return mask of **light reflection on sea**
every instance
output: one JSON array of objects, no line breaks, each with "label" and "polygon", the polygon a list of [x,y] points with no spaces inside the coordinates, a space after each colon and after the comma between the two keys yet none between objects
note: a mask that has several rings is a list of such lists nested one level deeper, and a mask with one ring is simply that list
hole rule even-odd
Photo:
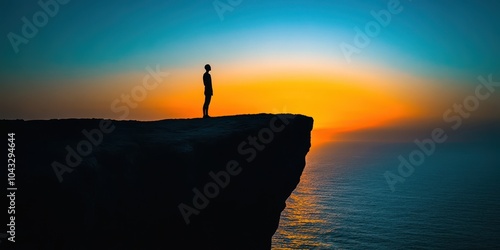
[{"label": "light reflection on sea", "polygon": [[342,143],[323,147],[321,150],[313,149],[307,157],[307,164],[298,186],[287,201],[287,207],[282,213],[279,227],[273,238],[273,249],[405,249],[409,248],[428,249],[500,249],[500,197],[498,193],[500,189],[500,156],[500,147],[498,143],[489,145],[483,144],[452,143],[438,147],[435,154],[415,170],[414,174],[403,183],[396,186],[396,192],[391,192],[382,174],[388,170],[397,172],[398,155],[406,155],[416,148],[413,144]]}]

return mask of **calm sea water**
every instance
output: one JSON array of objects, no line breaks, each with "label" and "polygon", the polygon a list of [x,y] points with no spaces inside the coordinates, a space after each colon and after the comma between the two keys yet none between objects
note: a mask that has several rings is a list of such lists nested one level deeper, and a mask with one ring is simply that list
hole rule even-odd
[{"label": "calm sea water", "polygon": [[426,158],[424,163],[416,168],[413,174],[402,183],[396,184],[394,193],[391,191],[383,175],[388,170],[397,173],[399,155],[406,156],[416,148],[415,144],[351,143],[336,143],[313,149],[307,157],[307,165],[299,185],[287,202],[287,207],[282,214],[280,226],[273,239],[273,249],[500,249],[500,144],[468,143],[448,143],[437,147],[434,154]]}]

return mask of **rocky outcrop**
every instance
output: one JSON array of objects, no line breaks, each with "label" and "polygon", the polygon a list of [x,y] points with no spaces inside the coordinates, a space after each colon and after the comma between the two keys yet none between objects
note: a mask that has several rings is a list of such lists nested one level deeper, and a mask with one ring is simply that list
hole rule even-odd
[{"label": "rocky outcrop", "polygon": [[3,241],[1,245],[24,249],[270,249],[272,236],[278,227],[280,214],[285,207],[285,201],[298,184],[305,164],[305,157],[309,149],[313,119],[302,115],[281,115],[260,114],[198,119],[165,120],[152,122],[68,119],[43,121],[1,121],[2,128],[15,133],[16,153],[15,183],[16,187],[16,243]]}]

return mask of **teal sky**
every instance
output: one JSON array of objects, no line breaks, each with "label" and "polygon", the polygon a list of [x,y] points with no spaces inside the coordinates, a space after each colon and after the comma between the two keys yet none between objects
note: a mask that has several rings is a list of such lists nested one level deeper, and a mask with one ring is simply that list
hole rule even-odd
[{"label": "teal sky", "polygon": [[[189,67],[209,60],[214,63],[233,63],[244,58],[264,58],[285,57],[290,54],[299,53],[332,60],[344,60],[339,44],[343,42],[353,43],[355,25],[362,28],[373,19],[369,12],[387,9],[387,1],[264,1],[243,1],[231,11],[226,11],[222,22],[211,1],[79,1],[73,0],[59,8],[59,12],[26,44],[19,45],[19,53],[15,53],[7,37],[9,31],[21,35],[22,16],[31,17],[42,8],[34,1],[1,1],[2,16],[1,71],[2,76],[53,76],[87,74],[103,74],[138,69],[157,63],[173,68]],[[500,1],[415,1],[401,0],[403,11],[393,16],[389,25],[381,31],[359,55],[354,55],[352,63],[369,62],[420,74],[438,74],[444,69],[461,74],[482,74],[498,72],[500,51],[497,44],[500,39]]]}]

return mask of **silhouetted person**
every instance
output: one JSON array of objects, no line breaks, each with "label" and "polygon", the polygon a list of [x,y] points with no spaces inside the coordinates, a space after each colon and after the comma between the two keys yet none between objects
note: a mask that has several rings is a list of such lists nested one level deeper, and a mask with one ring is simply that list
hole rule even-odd
[{"label": "silhouetted person", "polygon": [[203,81],[205,88],[204,93],[205,97],[205,101],[203,107],[203,118],[209,118],[208,111],[212,95],[213,95],[212,82],[211,76],[209,73],[211,70],[211,66],[208,64],[204,66],[206,71],[203,76]]}]

